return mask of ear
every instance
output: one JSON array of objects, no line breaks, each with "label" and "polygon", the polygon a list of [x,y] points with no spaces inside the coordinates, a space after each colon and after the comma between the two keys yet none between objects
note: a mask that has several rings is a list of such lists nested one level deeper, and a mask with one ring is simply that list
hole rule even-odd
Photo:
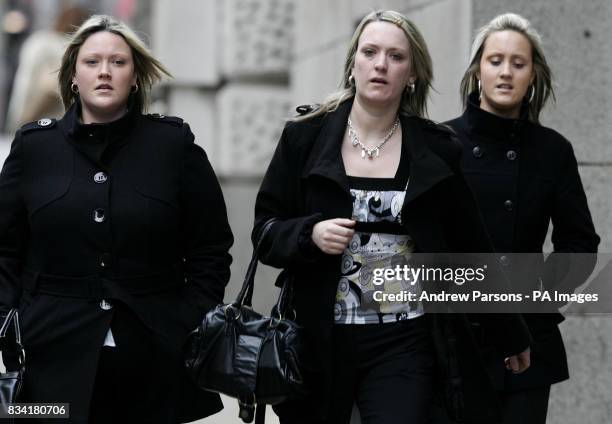
[{"label": "ear", "polygon": [[408,84],[414,84],[416,82],[417,78],[417,77],[415,73],[411,73],[408,77]]},{"label": "ear", "polygon": [[132,86],[136,85],[137,81],[137,76],[135,72],[132,79],[132,84],[131,84]]}]

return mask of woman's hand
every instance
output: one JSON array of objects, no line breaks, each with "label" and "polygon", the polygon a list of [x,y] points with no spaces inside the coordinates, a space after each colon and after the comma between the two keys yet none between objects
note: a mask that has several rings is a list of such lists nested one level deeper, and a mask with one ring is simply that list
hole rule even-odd
[{"label": "woman's hand", "polygon": [[350,242],[354,233],[354,229],[355,221],[350,219],[340,218],[322,221],[314,225],[311,237],[316,246],[323,252],[327,254],[336,255],[341,254]]},{"label": "woman's hand", "polygon": [[529,368],[530,364],[530,349],[529,346],[526,350],[519,354],[510,357],[505,359],[506,370],[511,370],[514,374],[518,374],[523,372]]}]

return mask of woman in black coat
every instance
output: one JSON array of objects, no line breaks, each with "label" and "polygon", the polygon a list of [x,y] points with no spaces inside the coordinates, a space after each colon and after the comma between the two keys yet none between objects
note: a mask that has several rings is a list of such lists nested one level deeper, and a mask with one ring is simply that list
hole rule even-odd
[{"label": "woman in black coat", "polygon": [[140,39],[124,24],[109,16],[92,16],[74,33],[64,55],[59,76],[61,93],[67,112],[61,120],[42,119],[24,126],[17,133],[0,176],[0,305],[4,309],[18,306],[27,358],[27,367],[21,401],[70,403],[70,422],[149,422],[172,423],[191,421],[218,412],[223,406],[217,394],[198,391],[183,371],[181,353],[183,339],[205,313],[222,300],[231,261],[228,251],[233,241],[219,184],[203,150],[194,143],[194,135],[180,118],[142,114],[152,83],[168,72],[149,52]]},{"label": "woman in black coat", "polygon": [[[447,123],[456,131],[463,146],[463,171],[476,197],[495,248],[502,253],[515,289],[527,293],[533,290],[557,290],[568,293],[585,281],[592,270],[599,240],[594,228],[571,144],[560,134],[539,124],[539,115],[549,96],[553,94],[550,69],[547,64],[538,34],[526,19],[516,14],[505,14],[496,17],[478,31],[472,50],[471,62],[461,84],[465,110],[463,115]],[[497,360],[503,355],[484,340],[482,348],[487,357],[489,369],[500,393],[503,407],[504,423],[540,424],[546,421],[550,385],[568,378],[566,356],[558,325],[563,319],[556,309],[563,304],[554,303],[547,306],[523,305],[525,310],[538,313],[524,315],[533,338],[531,368],[521,375],[506,372]],[[554,253],[544,262],[542,250],[550,221],[553,225],[552,238]]]},{"label": "woman in black coat", "polygon": [[[433,397],[436,352],[440,357],[440,373],[455,385],[449,389],[450,399],[460,389],[467,405],[469,396],[483,396],[462,412],[487,418],[496,413],[488,402],[486,376],[470,343],[470,335],[461,314],[429,316],[421,302],[378,302],[379,293],[397,293],[398,287],[410,290],[399,278],[388,280],[377,291],[373,268],[388,270],[408,263],[420,253],[487,252],[492,250],[472,198],[459,169],[460,146],[448,129],[422,118],[432,75],[431,62],[424,40],[414,24],[398,12],[384,11],[367,14],[355,31],[346,60],[342,90],[318,108],[297,108],[304,114],[286,125],[256,199],[254,241],[269,218],[277,218],[262,243],[260,259],[265,263],[282,268],[294,276],[294,303],[298,322],[305,327],[309,352],[304,360],[311,395],[305,399],[289,401],[275,408],[282,423],[349,423],[353,402],[357,403],[364,423],[425,423]],[[517,373],[528,367],[528,336],[519,315],[500,315],[490,319],[507,337],[499,340],[499,346],[511,359]],[[481,393],[468,392],[472,387],[481,388]]]}]

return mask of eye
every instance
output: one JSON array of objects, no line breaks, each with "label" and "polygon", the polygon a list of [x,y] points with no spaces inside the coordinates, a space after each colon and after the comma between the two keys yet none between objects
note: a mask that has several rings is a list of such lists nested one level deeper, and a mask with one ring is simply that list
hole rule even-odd
[{"label": "eye", "polygon": [[521,63],[516,63],[514,64],[515,68],[520,69],[524,68],[525,66],[525,64]]},{"label": "eye", "polygon": [[404,56],[402,54],[398,53],[392,53],[390,56],[393,60],[400,61],[402,60]]},{"label": "eye", "polygon": [[369,57],[373,56],[375,52],[374,51],[374,50],[370,48],[366,48],[362,50],[362,54],[363,52],[364,56]]},{"label": "eye", "polygon": [[97,64],[97,60],[95,59],[86,59],[85,62],[87,65],[93,65]]},{"label": "eye", "polygon": [[114,63],[118,65],[124,65],[126,63],[125,60],[121,59],[115,59],[113,63]]},{"label": "eye", "polygon": [[500,60],[496,58],[492,58],[494,59],[490,59],[490,63],[494,66],[499,66],[501,64],[501,60]]}]

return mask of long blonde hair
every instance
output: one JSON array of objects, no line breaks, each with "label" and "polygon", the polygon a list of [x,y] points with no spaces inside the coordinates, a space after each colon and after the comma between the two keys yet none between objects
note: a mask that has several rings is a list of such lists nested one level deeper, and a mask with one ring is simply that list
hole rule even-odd
[{"label": "long blonde hair", "polygon": [[340,90],[329,95],[318,108],[309,113],[292,119],[296,121],[307,119],[336,110],[341,103],[355,96],[356,88],[349,80],[355,60],[359,39],[365,27],[372,22],[389,22],[403,30],[409,42],[410,48],[410,60],[413,71],[416,75],[415,88],[413,93],[404,92],[400,104],[400,114],[423,116],[427,115],[427,99],[433,77],[433,69],[431,57],[423,37],[417,27],[404,15],[398,12],[389,10],[381,10],[370,13],[363,18],[355,30],[351,39],[345,61],[342,81]]},{"label": "long blonde hair", "polygon": [[150,92],[153,84],[161,79],[163,75],[171,77],[170,73],[159,60],[154,57],[140,37],[124,23],[111,16],[105,15],[93,15],[81,25],[71,37],[62,58],[59,74],[59,82],[60,92],[64,106],[67,110],[75,102],[78,95],[71,90],[72,80],[75,72],[78,53],[81,47],[87,38],[96,32],[105,31],[119,35],[124,39],[130,48],[132,53],[138,89],[132,96],[134,96],[134,106],[141,112],[145,111],[148,105]]},{"label": "long blonde hair", "polygon": [[467,106],[469,94],[478,88],[478,75],[480,68],[480,63],[486,40],[492,33],[507,30],[519,33],[526,37],[530,42],[532,50],[532,58],[534,73],[533,88],[528,90],[527,96],[531,97],[531,90],[533,90],[533,96],[528,107],[528,119],[538,124],[541,111],[550,97],[555,98],[552,82],[552,72],[545,57],[540,36],[528,20],[518,14],[506,13],[497,16],[477,31],[471,50],[470,63],[461,81],[460,91],[464,107]]}]

